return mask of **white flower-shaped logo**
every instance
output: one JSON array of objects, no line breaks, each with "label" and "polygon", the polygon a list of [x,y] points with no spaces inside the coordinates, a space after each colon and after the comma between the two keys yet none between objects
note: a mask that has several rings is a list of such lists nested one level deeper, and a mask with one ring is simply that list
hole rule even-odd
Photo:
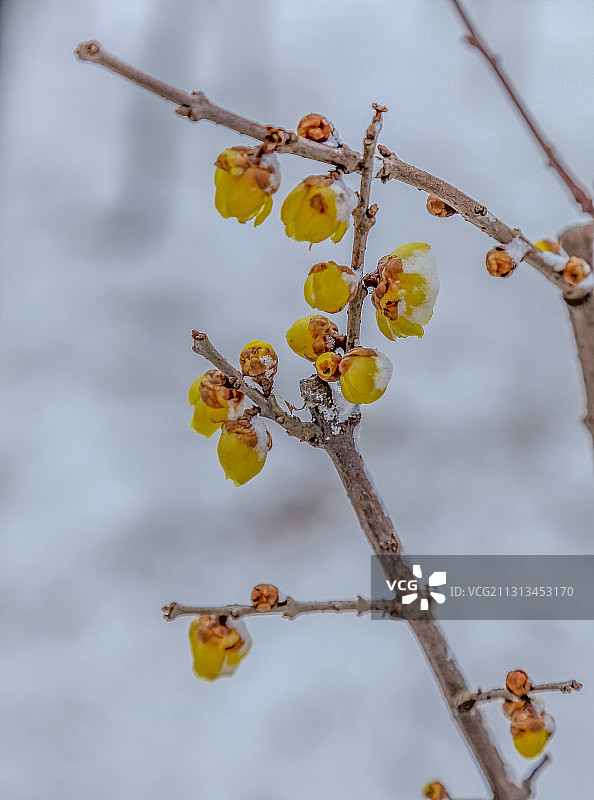
[{"label": "white flower-shaped logo", "polygon": [[[435,571],[429,576],[427,584],[430,587],[443,586],[446,582],[446,572],[441,572]],[[438,603],[442,604],[446,601],[446,596],[439,592],[430,591],[430,596]],[[402,604],[409,604],[418,599],[418,592],[402,596]],[[413,567],[413,574],[418,580],[422,580],[422,570],[420,566],[415,564]],[[428,610],[429,605],[427,598],[422,598],[420,602],[420,610]]]}]

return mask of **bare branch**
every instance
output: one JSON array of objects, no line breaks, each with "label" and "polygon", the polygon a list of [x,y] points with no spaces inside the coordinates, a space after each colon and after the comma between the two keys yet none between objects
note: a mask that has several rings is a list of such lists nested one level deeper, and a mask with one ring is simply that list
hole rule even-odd
[{"label": "bare branch", "polygon": [[267,396],[246,382],[244,376],[227,361],[214,347],[205,333],[193,331],[193,351],[207,359],[214,366],[226,375],[233,385],[251,399],[259,409],[262,416],[275,422],[286,430],[288,434],[317,447],[321,442],[322,432],[314,422],[304,422],[288,412],[284,412],[273,394]]},{"label": "bare branch", "polygon": [[[177,112],[191,121],[208,120],[263,142],[268,139],[274,127],[264,125],[231,112],[211,102],[202,91],[189,93],[171,86],[135,68],[103,50],[98,42],[91,41],[78,44],[75,53],[80,60],[98,64],[178,106]],[[351,172],[360,170],[361,155],[345,145],[334,147],[305,139],[292,132],[288,131],[283,143],[279,143],[276,148],[278,152],[289,153],[322,162],[332,164],[346,172]]]},{"label": "bare branch", "polygon": [[548,163],[557,173],[568,188],[575,200],[586,214],[594,215],[594,205],[592,199],[584,187],[579,183],[578,179],[571,175],[568,169],[563,163],[551,143],[547,140],[524,102],[520,97],[501,65],[500,58],[490,51],[469,17],[460,0],[451,0],[452,4],[468,30],[466,41],[480,52],[489,64],[510,99],[529,129],[541,150],[545,153]]},{"label": "bare branch", "polygon": [[163,617],[168,621],[184,615],[207,615],[226,616],[234,618],[240,618],[248,616],[279,615],[286,618],[293,619],[301,615],[317,613],[335,613],[354,612],[359,616],[367,613],[376,612],[397,618],[399,616],[398,607],[393,601],[369,601],[359,595],[356,600],[343,600],[312,602],[302,602],[289,597],[271,609],[258,609],[250,605],[231,605],[216,607],[199,607],[185,606],[174,602],[162,608]]},{"label": "bare branch", "polygon": [[353,213],[354,221],[354,232],[351,267],[360,277],[357,293],[348,308],[348,318],[346,351],[356,346],[359,341],[362,308],[367,293],[362,274],[367,240],[369,232],[375,223],[377,205],[369,206],[371,186],[373,177],[374,159],[377,142],[382,126],[382,114],[387,111],[386,107],[373,103],[375,114],[363,140],[363,157],[360,188],[358,205]]},{"label": "bare branch", "polygon": [[477,227],[493,239],[505,245],[518,238],[530,247],[523,260],[529,263],[563,291],[565,297],[576,299],[590,294],[591,288],[582,289],[579,285],[571,286],[564,281],[560,272],[556,271],[550,262],[519,229],[510,227],[489,212],[486,206],[473,199],[452,185],[431,174],[404,162],[386,148],[380,145],[378,150],[384,157],[383,166],[378,175],[383,182],[395,179],[438,197],[458,212],[464,219]]},{"label": "bare branch", "polygon": [[535,780],[543,769],[545,767],[550,763],[552,759],[548,753],[543,758],[531,772],[527,777],[522,783],[528,793],[528,797],[532,796],[534,789],[533,784]]},{"label": "bare branch", "polygon": [[[459,710],[464,711],[469,711],[476,703],[490,702],[500,700],[513,701],[518,701],[518,697],[504,688],[498,688],[485,692],[477,692],[472,695],[459,706]],[[557,691],[567,694],[573,691],[579,692],[583,688],[582,684],[574,680],[559,682],[534,685],[526,695],[527,696],[540,692]]]}]

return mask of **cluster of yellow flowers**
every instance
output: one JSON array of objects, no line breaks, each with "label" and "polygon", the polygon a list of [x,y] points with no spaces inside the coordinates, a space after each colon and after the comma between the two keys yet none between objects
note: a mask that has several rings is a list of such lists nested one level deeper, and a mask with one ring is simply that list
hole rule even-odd
[{"label": "cluster of yellow flowers", "polygon": [[[211,369],[195,380],[189,388],[189,402],[193,409],[190,428],[209,439],[217,430],[221,431],[217,449],[218,458],[226,477],[240,487],[260,472],[263,467],[272,444],[272,440],[261,419],[257,415],[259,410],[249,407],[243,393],[234,387],[225,375],[217,369]],[[277,369],[278,358],[271,344],[257,340],[248,343],[240,353],[240,364],[243,374],[258,384],[265,395],[271,391],[273,379]]]},{"label": "cluster of yellow flowers", "polygon": [[[421,336],[432,315],[439,285],[430,246],[423,243],[410,243],[401,246],[380,260],[375,271],[366,276],[333,261],[320,262],[311,267],[304,286],[304,299],[314,309],[331,314],[340,313],[359,293],[373,287],[372,298],[379,330],[390,340],[411,336]],[[255,409],[249,407],[242,393],[219,370],[208,370],[190,386],[189,400],[193,408],[192,429],[208,438],[220,429],[217,453],[226,476],[241,486],[260,472],[272,442]],[[314,314],[296,321],[286,333],[287,343],[294,352],[313,363],[320,378],[327,382],[338,382],[346,401],[356,405],[375,402],[384,394],[392,374],[392,364],[385,355],[372,348],[356,346],[346,350],[346,336],[340,334],[337,325],[322,314]],[[222,217],[232,217],[243,223],[252,220],[259,226],[271,212],[274,195],[280,185],[280,167],[274,151],[280,139],[271,134],[270,140],[257,147],[236,146],[225,149],[215,161],[215,205]],[[328,174],[308,176],[289,193],[282,205],[281,218],[289,237],[312,244],[328,240],[339,242],[347,231],[351,215],[357,205],[357,196],[344,182],[338,170]],[[246,345],[239,358],[243,374],[257,383],[264,394],[270,393],[278,362],[274,348],[266,342],[254,341]],[[297,129],[299,135],[317,142],[324,142],[336,137],[333,125],[321,114],[309,114],[302,118]]]},{"label": "cluster of yellow flowers", "polygon": [[532,682],[526,673],[522,670],[516,669],[508,673],[506,681],[506,689],[518,699],[507,701],[503,704],[503,712],[510,721],[510,730],[516,750],[525,758],[535,758],[541,754],[554,732],[555,725],[552,719],[546,712],[542,703],[538,699],[528,697],[528,693],[532,688]]}]

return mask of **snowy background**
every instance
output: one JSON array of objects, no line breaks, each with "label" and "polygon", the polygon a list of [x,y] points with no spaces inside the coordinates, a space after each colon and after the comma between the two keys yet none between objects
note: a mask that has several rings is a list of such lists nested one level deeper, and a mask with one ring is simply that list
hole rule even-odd
[{"label": "snowy background", "polygon": [[[286,327],[308,312],[301,289],[310,264],[330,258],[347,264],[352,239],[308,247],[286,239],[278,217],[282,196],[317,165],[283,156],[283,183],[270,218],[258,230],[218,217],[213,206],[212,163],[221,150],[242,138],[206,123],[194,126],[174,115],[172,106],[73,56],[77,42],[95,37],[110,51],[177,86],[202,89],[215,101],[247,116],[292,128],[305,112],[320,111],[334,120],[344,140],[358,148],[374,100],[390,107],[381,140],[405,159],[457,184],[534,239],[583,220],[510,109],[479,55],[460,44],[461,27],[447,0],[255,0],[1,1],[0,250],[2,257],[2,533],[0,541],[0,795],[8,800],[191,800],[301,800],[305,798],[417,798],[425,781],[438,776],[456,797],[484,797],[488,794],[412,636],[403,625],[343,617],[251,620],[254,648],[233,679],[208,685],[192,676],[185,620],[164,624],[159,609],[164,602],[217,603],[247,601],[252,584],[269,580],[300,599],[348,597],[369,591],[369,553],[328,459],[273,430],[274,446],[261,476],[239,490],[223,479],[215,444],[190,432],[186,388],[207,366],[190,350],[190,329],[203,329],[232,361],[250,338],[270,339],[281,356],[277,392],[295,403],[308,366],[283,343]],[[490,279],[483,266],[489,240],[460,219],[438,220],[425,213],[425,195],[393,181],[373,188],[381,210],[369,244],[369,265],[404,241],[429,241],[437,252],[442,288],[434,319],[422,341],[387,342],[366,314],[364,344],[381,347],[396,364],[385,398],[366,411],[360,443],[409,553],[592,553],[592,452],[580,420],[584,405],[569,324],[557,292],[530,267],[520,267],[510,280]],[[469,0],[469,9],[499,53],[546,130],[588,185],[594,172],[592,84],[594,5],[586,0]],[[576,796],[591,791],[594,639],[592,623],[457,623],[444,626],[471,686],[500,686],[508,669],[521,665],[538,681],[577,678],[587,684],[581,695],[545,697],[559,729],[549,748],[554,760],[538,783],[542,800]],[[523,777],[532,766],[515,754],[501,710],[493,706],[486,715],[513,773]]]}]

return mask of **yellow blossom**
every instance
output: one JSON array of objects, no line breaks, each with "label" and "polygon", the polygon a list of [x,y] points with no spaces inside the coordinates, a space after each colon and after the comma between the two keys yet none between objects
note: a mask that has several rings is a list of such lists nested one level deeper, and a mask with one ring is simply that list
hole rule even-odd
[{"label": "yellow blossom", "polygon": [[439,288],[439,282],[435,268],[434,258],[429,244],[414,242],[400,246],[379,261],[378,268],[379,282],[372,295],[372,301],[376,309],[376,318],[379,329],[390,340],[410,336],[423,337],[424,327],[431,319]]},{"label": "yellow blossom", "polygon": [[347,401],[354,404],[366,404],[374,402],[380,398],[385,392],[392,374],[392,364],[386,356],[371,348],[356,347],[346,353],[339,364],[341,390]]},{"label": "yellow blossom", "polygon": [[357,276],[351,268],[339,265],[332,261],[315,264],[311,269],[306,280],[304,288],[304,295],[307,302],[311,307],[330,313],[336,313],[342,310],[353,298],[357,292],[358,284]]},{"label": "yellow blossom", "polygon": [[278,365],[278,357],[272,345],[261,340],[255,340],[248,343],[242,350],[239,357],[240,364],[243,375],[249,377],[256,383],[257,383],[265,394],[269,394],[272,389],[274,376],[276,373]]},{"label": "yellow blossom", "polygon": [[189,631],[189,637],[193,661],[194,672],[198,677],[211,681],[221,677],[226,677],[232,675],[241,661],[247,654],[251,646],[251,640],[243,621],[215,615],[201,615],[192,621]]},{"label": "yellow blossom", "polygon": [[339,367],[342,359],[340,355],[334,352],[324,352],[315,360],[315,366],[318,376],[324,381],[329,382],[338,381],[340,377]]},{"label": "yellow blossom", "polygon": [[[195,408],[198,420],[204,419],[213,423],[220,424],[239,415],[244,396],[242,392],[232,387],[224,374],[215,368],[205,373],[191,385],[189,396],[190,402]],[[202,429],[198,432],[203,433]]]},{"label": "yellow blossom", "polygon": [[268,453],[272,445],[272,440],[262,421],[257,417],[253,418],[249,415],[223,424],[217,450],[219,461],[225,473],[226,478],[232,480],[236,486],[243,485],[257,475],[263,467]]},{"label": "yellow blossom", "polygon": [[226,148],[215,161],[215,207],[224,218],[235,217],[242,224],[254,218],[254,226],[261,224],[270,213],[272,206],[272,196],[277,190],[280,184],[280,168],[276,156],[272,153],[263,153],[260,147],[250,148],[242,146]]},{"label": "yellow blossom", "polygon": [[340,336],[337,326],[326,317],[322,315],[310,315],[295,322],[286,333],[286,339],[289,346],[296,354],[315,363],[318,356],[334,349]]},{"label": "yellow blossom", "polygon": [[313,244],[329,238],[334,242],[340,241],[346,232],[351,214],[357,203],[356,196],[335,172],[327,176],[317,175],[306,178],[292,190],[286,198],[281,209],[281,219],[285,226],[285,234],[297,241],[307,241]]},{"label": "yellow blossom", "polygon": [[534,758],[541,754],[554,731],[554,723],[551,717],[547,714],[537,699],[532,699],[524,701],[521,706],[513,711],[511,715],[511,732],[516,750],[525,758]]}]

